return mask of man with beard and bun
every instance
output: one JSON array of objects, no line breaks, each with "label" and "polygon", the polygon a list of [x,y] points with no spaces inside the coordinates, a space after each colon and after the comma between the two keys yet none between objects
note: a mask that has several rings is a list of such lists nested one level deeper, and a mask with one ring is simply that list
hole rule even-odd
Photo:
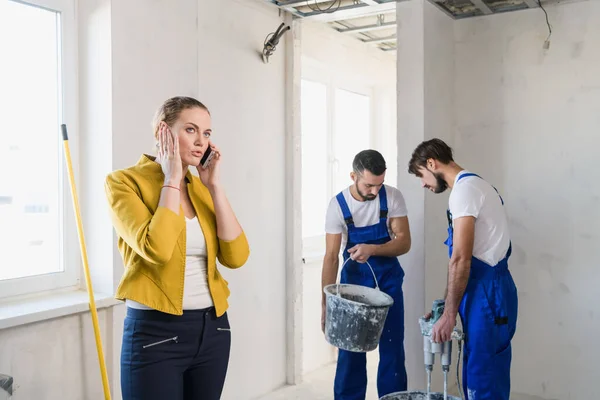
[{"label": "man with beard and bun", "polygon": [[511,254],[511,246],[507,218],[502,199],[494,187],[477,175],[464,169],[454,162],[451,148],[440,139],[433,139],[422,143],[414,150],[409,165],[408,172],[420,178],[423,187],[435,193],[441,193],[450,187],[449,208],[447,212],[448,226],[448,237],[445,243],[449,249],[448,281],[445,298],[445,308],[443,314],[432,328],[432,340],[438,343],[450,340],[457,314],[460,315],[466,339],[463,363],[463,387],[467,400],[508,400],[510,395],[511,342],[516,330],[518,307],[517,290],[508,267],[508,260]]},{"label": "man with beard and bun", "polygon": [[[322,288],[336,282],[339,265],[339,255],[343,238],[345,242],[343,255],[344,263],[341,273],[341,282],[371,287],[375,287],[373,276],[366,262],[372,267],[377,278],[380,289],[395,300],[388,313],[379,344],[380,357],[377,380],[377,385],[379,397],[395,392],[407,390],[407,376],[405,366],[404,339],[404,308],[402,287],[404,274],[397,257],[410,251],[411,241],[407,211],[403,196],[399,190],[384,184],[386,164],[382,155],[374,150],[363,150],[355,156],[350,176],[354,184],[345,189],[331,200],[326,215],[326,252],[323,263],[322,278]],[[339,349],[334,388],[334,400],[365,400],[367,380],[365,353],[351,352]],[[322,330],[325,323],[325,296],[322,291]]]}]

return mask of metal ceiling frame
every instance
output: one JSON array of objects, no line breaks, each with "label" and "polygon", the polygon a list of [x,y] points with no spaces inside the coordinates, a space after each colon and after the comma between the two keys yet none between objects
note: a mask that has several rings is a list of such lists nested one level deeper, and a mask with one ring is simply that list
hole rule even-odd
[{"label": "metal ceiling frame", "polygon": [[[345,20],[394,12],[396,8],[395,1],[390,1],[368,6],[361,0],[359,2],[350,6],[340,7],[336,12],[312,12],[305,15],[303,19],[322,22],[332,22]],[[313,2],[316,0],[304,0],[304,5],[308,2]]]},{"label": "metal ceiling frame", "polygon": [[[340,33],[349,34],[354,34],[357,39],[365,43],[376,45],[381,51],[391,51],[395,50],[396,35],[387,33],[378,36],[377,32],[395,27],[396,21],[385,22],[385,15],[394,14],[395,19],[396,2],[411,0],[265,0],[301,19],[327,23]],[[538,0],[427,0],[454,20],[472,17],[490,15],[539,7]],[[377,23],[358,24],[352,23],[350,20],[377,16]],[[323,10],[315,9],[316,4],[322,4]],[[557,0],[545,0],[545,2],[554,2]]]},{"label": "metal ceiling frame", "polygon": [[387,22],[379,23],[371,25],[365,25],[356,27],[348,28],[335,28],[338,32],[343,33],[359,33],[366,32],[383,29],[396,26],[396,21],[392,22]]}]

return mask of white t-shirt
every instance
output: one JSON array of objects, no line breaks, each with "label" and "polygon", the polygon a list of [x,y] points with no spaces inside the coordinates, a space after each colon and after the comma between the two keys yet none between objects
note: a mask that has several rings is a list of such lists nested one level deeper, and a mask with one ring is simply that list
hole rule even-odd
[{"label": "white t-shirt", "polygon": [[[186,258],[183,301],[183,310],[203,309],[213,306],[213,302],[209,290],[207,276],[207,251],[205,238],[197,217],[190,219],[186,218]],[[147,306],[131,300],[127,299],[125,305],[137,309],[152,310]]]},{"label": "white t-shirt", "polygon": [[[363,201],[359,201],[353,198],[348,187],[342,192],[352,216],[356,227],[362,227],[378,224],[380,217],[380,199],[378,194],[374,200]],[[342,248],[344,248],[347,240],[347,228],[341,208],[335,196],[331,200],[327,209],[325,229],[326,233],[333,234],[343,234],[343,239]],[[404,198],[401,192],[396,188],[385,185],[388,209],[388,230],[392,236],[390,225],[390,219],[393,218],[407,216],[408,212]]]},{"label": "white t-shirt", "polygon": [[205,238],[197,217],[191,219],[186,219],[186,261],[184,287],[183,306],[183,310],[201,309],[213,306],[213,302],[209,290],[207,276],[207,251]]},{"label": "white t-shirt", "polygon": [[463,169],[457,176],[449,198],[449,207],[453,220],[461,217],[470,216],[475,217],[475,232],[473,252],[473,256],[489,265],[494,266],[505,257],[509,247],[510,239],[507,216],[499,196],[494,187],[480,177],[470,176],[458,180],[460,176],[469,172]]}]

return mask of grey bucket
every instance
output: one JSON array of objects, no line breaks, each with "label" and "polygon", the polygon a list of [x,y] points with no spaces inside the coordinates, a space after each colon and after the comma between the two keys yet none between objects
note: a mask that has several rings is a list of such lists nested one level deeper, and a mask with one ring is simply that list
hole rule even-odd
[{"label": "grey bucket", "polygon": [[[444,396],[443,393],[435,392],[431,392],[428,397],[427,392],[423,391],[412,391],[408,392],[406,391],[388,394],[382,397],[378,400],[444,400]],[[461,400],[461,398],[453,396],[447,395],[447,400]]]},{"label": "grey bucket", "polygon": [[[372,273],[375,281],[375,289],[364,286],[349,284],[333,284],[325,286],[323,290],[326,296],[325,337],[328,343],[338,348],[353,352],[368,352],[377,348],[388,312],[394,301],[390,296],[380,290],[372,267],[366,262]],[[343,263],[342,268],[351,259],[350,257]]]}]

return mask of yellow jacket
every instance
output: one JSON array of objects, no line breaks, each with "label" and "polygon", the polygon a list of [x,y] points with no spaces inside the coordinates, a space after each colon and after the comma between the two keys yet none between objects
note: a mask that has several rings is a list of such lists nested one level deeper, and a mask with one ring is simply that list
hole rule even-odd
[{"label": "yellow jacket", "polygon": [[[122,256],[125,269],[115,296],[119,300],[130,299],[166,313],[178,315],[182,314],[185,269],[186,241],[185,216],[181,207],[179,215],[164,207],[158,207],[164,176],[160,165],[154,161],[154,157],[143,155],[135,166],[112,172],[106,177],[105,188],[114,227],[118,237],[118,247]],[[228,308],[227,299],[230,293],[227,282],[221,275],[216,266],[216,259],[228,268],[239,268],[246,262],[249,255],[249,248],[246,236],[243,232],[233,241],[223,241],[217,237],[216,220],[212,199],[208,190],[199,179],[188,171],[186,175],[188,182],[188,192],[205,237],[207,249],[207,270],[209,290],[215,306],[217,316],[222,315]]]}]

